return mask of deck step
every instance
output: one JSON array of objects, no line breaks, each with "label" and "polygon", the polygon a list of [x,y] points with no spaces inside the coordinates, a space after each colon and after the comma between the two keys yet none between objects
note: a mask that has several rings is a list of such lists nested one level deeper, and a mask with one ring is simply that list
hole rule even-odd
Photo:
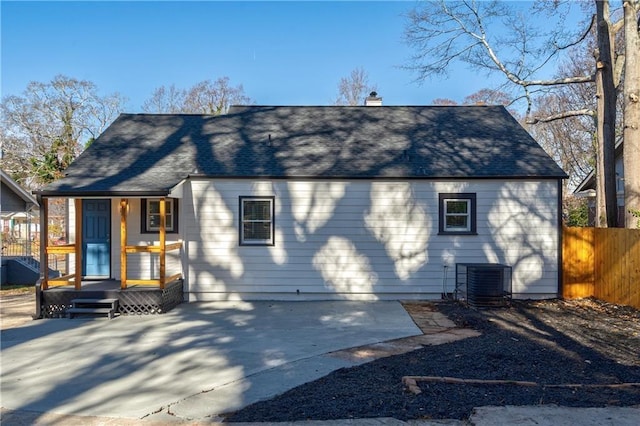
[{"label": "deck step", "polygon": [[66,311],[68,318],[72,318],[76,314],[107,314],[110,320],[113,318],[118,309],[118,299],[103,298],[99,299],[82,298],[80,299],[71,299],[72,307],[67,309]]},{"label": "deck step", "polygon": [[118,299],[112,298],[95,299],[91,298],[80,298],[76,299],[72,299],[72,303],[77,304],[112,304],[118,301]]},{"label": "deck step", "polygon": [[111,312],[111,308],[68,308],[66,313],[96,313],[98,314],[103,313],[107,314]]}]

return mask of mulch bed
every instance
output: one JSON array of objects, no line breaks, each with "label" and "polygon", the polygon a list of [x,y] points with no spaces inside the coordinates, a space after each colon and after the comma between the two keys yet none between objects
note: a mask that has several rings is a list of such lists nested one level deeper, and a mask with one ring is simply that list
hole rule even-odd
[{"label": "mulch bed", "polygon": [[[575,301],[550,300],[540,301],[513,301],[509,308],[477,310],[455,302],[445,302],[429,304],[449,317],[460,327],[473,328],[482,332],[481,336],[438,346],[430,346],[405,354],[380,359],[357,367],[341,369],[313,382],[300,386],[270,400],[259,402],[226,416],[227,421],[285,421],[388,417],[400,419],[467,419],[474,407],[487,406],[553,404],[578,407],[627,406],[640,405],[640,386],[621,388],[591,387],[554,388],[543,385],[566,384],[608,384],[640,382],[640,310],[590,299]],[[401,381],[403,376],[445,376],[466,379],[532,381],[540,385],[535,387],[488,384],[463,384],[419,382],[420,394],[410,393]]]}]

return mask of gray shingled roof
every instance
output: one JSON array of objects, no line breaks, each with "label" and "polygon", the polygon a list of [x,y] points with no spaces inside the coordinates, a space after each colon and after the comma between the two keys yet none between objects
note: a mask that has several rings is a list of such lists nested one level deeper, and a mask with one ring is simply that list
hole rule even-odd
[{"label": "gray shingled roof", "polygon": [[[574,190],[573,193],[576,194],[589,190],[596,190],[596,182],[595,169],[592,169],[583,179]],[[615,145],[615,158],[616,162],[621,158],[624,152],[624,140],[621,136],[617,141]]]},{"label": "gray shingled roof", "polygon": [[39,208],[36,199],[8,175],[5,171],[0,169],[0,182],[1,190],[0,195],[0,212],[4,213],[15,212],[23,212],[34,206],[36,210]]},{"label": "gray shingled roof", "polygon": [[41,192],[46,195],[101,194],[164,194],[189,175],[231,178],[312,178],[331,179],[392,178],[411,179],[442,178],[464,179],[483,178],[563,178],[567,176],[504,108],[499,106],[417,106],[347,107],[254,106],[233,108],[231,113],[223,116],[183,115],[123,114],[68,168],[66,176],[48,186]]}]

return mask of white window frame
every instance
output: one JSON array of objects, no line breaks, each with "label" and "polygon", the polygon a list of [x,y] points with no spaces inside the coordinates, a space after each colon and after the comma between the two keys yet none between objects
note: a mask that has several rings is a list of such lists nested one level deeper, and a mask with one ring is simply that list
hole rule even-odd
[{"label": "white window frame", "polygon": [[[165,232],[173,232],[174,228],[174,199],[170,198],[165,198]],[[161,199],[146,199],[146,214],[145,218],[146,224],[146,232],[158,232],[161,228],[158,226],[151,226],[152,221],[150,220],[151,216],[159,216],[159,213],[151,213],[151,203],[158,203],[158,208]]]},{"label": "white window frame", "polygon": [[[249,246],[271,246],[275,245],[275,241],[274,237],[275,233],[275,197],[245,196],[241,196],[239,209],[240,213],[239,218],[239,237],[240,245]],[[270,208],[270,219],[259,219],[245,220],[244,215],[245,203],[250,202],[255,202],[258,201],[262,202],[266,201],[269,202]],[[244,233],[244,223],[269,223],[270,227],[270,236],[266,239],[246,239]]]},{"label": "white window frame", "polygon": [[[471,232],[471,214],[472,210],[471,200],[467,198],[446,198],[443,200],[444,216],[444,232]],[[464,202],[466,205],[466,213],[457,213],[448,211],[448,206],[450,202]],[[448,221],[446,220],[450,217],[466,217],[466,227],[456,226],[448,226]]]}]

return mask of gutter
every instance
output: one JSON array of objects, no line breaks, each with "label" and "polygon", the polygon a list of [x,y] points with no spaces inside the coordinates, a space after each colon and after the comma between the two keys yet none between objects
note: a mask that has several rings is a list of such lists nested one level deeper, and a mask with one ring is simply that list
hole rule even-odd
[{"label": "gutter", "polygon": [[122,198],[130,197],[134,198],[159,197],[168,196],[172,190],[164,190],[140,191],[64,191],[44,190],[34,191],[33,193],[41,197],[59,197],[82,198],[97,198],[124,197]]}]

